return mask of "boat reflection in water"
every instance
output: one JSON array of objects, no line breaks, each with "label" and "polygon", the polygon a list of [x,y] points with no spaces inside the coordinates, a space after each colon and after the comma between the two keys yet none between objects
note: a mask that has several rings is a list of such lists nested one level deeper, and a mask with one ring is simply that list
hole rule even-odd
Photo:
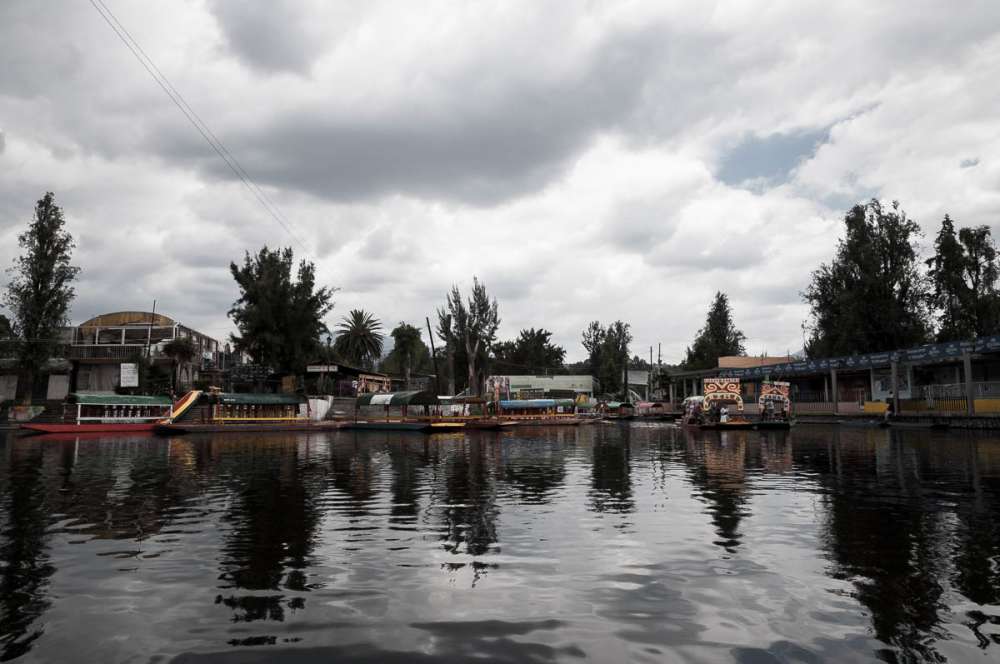
[{"label": "boat reflection in water", "polygon": [[383,431],[76,438],[2,439],[0,453],[0,660],[80,660],[238,661],[251,655],[285,661],[341,659],[441,661],[673,661],[963,661],[1000,655],[1000,438],[996,435],[801,426],[789,432],[703,431],[659,425],[527,428],[420,436]]}]

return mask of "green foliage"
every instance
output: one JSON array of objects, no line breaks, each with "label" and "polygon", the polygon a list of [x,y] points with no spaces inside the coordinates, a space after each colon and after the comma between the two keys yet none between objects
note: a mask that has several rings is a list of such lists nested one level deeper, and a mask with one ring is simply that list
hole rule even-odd
[{"label": "green foliage", "polygon": [[541,328],[521,329],[518,339],[496,343],[493,347],[493,359],[492,372],[496,374],[557,373],[562,371],[566,352],[562,347],[551,343],[551,332]]},{"label": "green foliage", "polygon": [[490,348],[495,340],[500,321],[496,298],[490,298],[484,284],[474,277],[472,292],[468,298],[467,302],[463,302],[460,290],[456,284],[447,295],[447,313],[451,319],[451,335],[464,352],[467,369],[468,385],[472,394],[478,394]]},{"label": "green foliage", "polygon": [[1000,326],[1000,294],[996,288],[1000,271],[997,252],[988,226],[961,229],[956,235],[953,221],[946,215],[935,240],[935,255],[926,261],[931,288],[931,302],[938,314],[938,340],[945,341],[994,334]]},{"label": "green foliage", "polygon": [[394,349],[390,355],[394,355],[394,363],[400,367],[405,377],[405,382],[408,390],[411,384],[410,377],[411,372],[415,367],[415,363],[418,358],[430,360],[429,351],[422,341],[420,329],[404,322],[400,322],[398,326],[390,333],[394,341]]},{"label": "green foliage", "polygon": [[240,296],[228,313],[239,331],[231,337],[236,350],[248,352],[255,362],[282,373],[302,373],[309,361],[321,352],[320,336],[328,331],[323,319],[333,308],[332,297],[335,290],[328,287],[316,288],[314,264],[304,260],[299,262],[296,275],[293,279],[293,253],[290,248],[271,250],[264,246],[255,256],[247,252],[242,266],[231,263],[230,270],[240,290]]},{"label": "green foliage", "polygon": [[604,394],[624,394],[623,382],[625,366],[628,361],[628,347],[632,340],[629,324],[617,321],[605,327],[598,321],[592,321],[582,334],[582,344],[588,353],[588,366],[592,375],[598,379],[600,392]]},{"label": "green foliage", "polygon": [[724,356],[745,355],[745,334],[735,326],[727,294],[717,292],[709,309],[704,327],[697,334],[692,345],[686,349],[685,368],[689,370],[705,369],[717,366],[718,358]]},{"label": "green foliage", "polygon": [[75,243],[70,233],[65,230],[65,223],[61,208],[54,203],[54,195],[49,191],[36,204],[33,218],[28,227],[18,238],[22,253],[8,272],[11,276],[3,301],[13,314],[13,321],[8,321],[8,330],[19,342],[18,357],[31,376],[51,355],[58,344],[60,329],[68,323],[69,307],[76,294],[72,285],[80,269],[69,264]]},{"label": "green foliage", "polygon": [[446,361],[446,370],[448,377],[448,394],[452,395],[456,394],[456,384],[457,380],[455,368],[456,364],[456,340],[453,333],[453,319],[450,313],[444,308],[437,308],[437,324],[435,328],[435,333],[445,345],[444,354]]},{"label": "green foliage", "polygon": [[896,201],[888,209],[875,199],[864,205],[856,205],[845,216],[845,237],[840,240],[834,260],[813,272],[811,282],[802,297],[811,307],[810,339],[806,351],[812,357],[874,352],[916,345],[927,341],[929,318],[926,305],[929,294],[917,264],[917,241],[920,235],[919,225],[908,218]]},{"label": "green foliage", "polygon": [[383,341],[381,322],[368,312],[354,309],[350,311],[348,316],[342,319],[334,346],[334,351],[344,362],[360,368],[372,369],[382,353]]}]

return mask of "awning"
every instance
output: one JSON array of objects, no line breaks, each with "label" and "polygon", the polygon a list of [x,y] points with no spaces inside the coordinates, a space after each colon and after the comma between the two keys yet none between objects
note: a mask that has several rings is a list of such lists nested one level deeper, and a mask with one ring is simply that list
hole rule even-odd
[{"label": "awning", "polygon": [[573,408],[575,405],[575,401],[571,399],[532,399],[530,400],[501,400],[499,403],[501,409],[513,410],[514,409],[544,409],[561,407],[566,408]]},{"label": "awning", "polygon": [[439,405],[440,403],[438,396],[428,391],[404,391],[393,393],[367,394],[357,397],[356,406],[376,405],[387,406]]},{"label": "awning", "polygon": [[296,395],[288,394],[252,393],[220,393],[214,396],[217,403],[228,405],[297,405],[303,402],[303,398]]},{"label": "awning", "polygon": [[166,396],[136,395],[122,395],[114,393],[73,393],[68,396],[68,401],[82,405],[151,406],[172,406],[172,400]]}]

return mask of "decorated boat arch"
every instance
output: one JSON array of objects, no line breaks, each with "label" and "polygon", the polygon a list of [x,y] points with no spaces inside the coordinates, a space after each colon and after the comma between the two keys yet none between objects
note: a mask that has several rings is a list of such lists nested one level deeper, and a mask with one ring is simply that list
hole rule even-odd
[{"label": "decorated boat arch", "polygon": [[726,377],[703,378],[703,394],[702,409],[707,411],[717,404],[722,405],[735,404],[739,412],[743,412],[744,406],[740,388],[740,378]]}]

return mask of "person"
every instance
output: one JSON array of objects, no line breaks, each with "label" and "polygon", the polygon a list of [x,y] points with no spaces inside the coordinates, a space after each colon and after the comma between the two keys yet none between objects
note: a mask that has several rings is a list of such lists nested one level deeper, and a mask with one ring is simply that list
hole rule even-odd
[{"label": "person", "polygon": [[719,421],[723,423],[728,422],[728,407],[722,406],[719,412]]},{"label": "person", "polygon": [[894,414],[894,406],[895,408],[894,400],[892,392],[890,392],[886,400],[886,408],[884,412],[884,422],[888,423]]},{"label": "person", "polygon": [[768,399],[765,405],[764,419],[767,421],[774,419],[775,409],[773,400]]}]

